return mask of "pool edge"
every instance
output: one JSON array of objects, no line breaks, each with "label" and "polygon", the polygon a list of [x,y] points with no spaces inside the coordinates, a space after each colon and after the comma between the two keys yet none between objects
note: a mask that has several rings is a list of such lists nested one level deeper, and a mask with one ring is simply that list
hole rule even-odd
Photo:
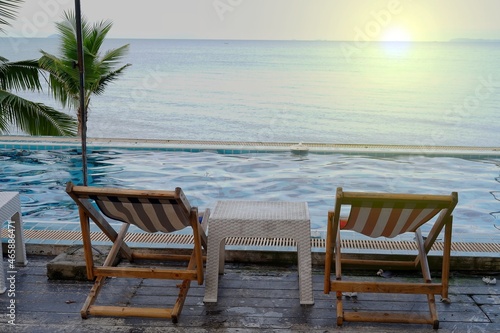
[{"label": "pool edge", "polygon": [[[278,152],[289,152],[300,155],[310,153],[328,153],[393,155],[402,154],[433,156],[454,156],[475,158],[500,157],[500,147],[450,146],[426,145],[398,145],[376,144],[353,144],[306,142],[254,142],[220,141],[180,140],[108,138],[88,138],[87,143],[88,149],[132,149],[198,151],[214,151],[220,153],[236,154],[241,153]],[[23,136],[0,136],[0,148],[6,149],[11,148],[32,150],[43,149],[58,150],[56,149],[80,148],[80,139],[76,137],[45,137]]]}]

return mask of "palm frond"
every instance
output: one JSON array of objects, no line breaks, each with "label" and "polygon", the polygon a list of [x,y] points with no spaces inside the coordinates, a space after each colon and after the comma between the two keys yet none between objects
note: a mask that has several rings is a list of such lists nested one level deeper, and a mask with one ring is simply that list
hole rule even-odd
[{"label": "palm frond", "polygon": [[116,78],[120,76],[125,69],[130,66],[131,66],[131,64],[127,64],[112,72],[107,73],[107,74],[102,76],[99,81],[96,82],[93,87],[92,92],[96,94],[97,95],[101,95],[104,91],[108,84],[115,80]]},{"label": "palm frond", "polygon": [[4,0],[0,1],[0,32],[4,32],[4,30],[1,26],[11,26],[10,21],[15,19],[18,13],[18,9],[20,6],[24,1],[25,0]]},{"label": "palm frond", "polygon": [[85,45],[91,53],[98,55],[100,49],[104,41],[112,26],[112,22],[108,20],[106,21],[102,21],[98,23],[93,26],[92,32],[85,41]]},{"label": "palm frond", "polygon": [[12,124],[29,135],[71,136],[76,135],[76,122],[74,118],[68,115],[43,104],[29,101],[6,91],[0,90],[0,133],[8,133],[8,125]]},{"label": "palm frond", "polygon": [[[70,22],[69,18],[64,21],[56,23],[56,27],[60,35],[60,41],[61,41],[60,45],[59,50],[61,54],[61,58],[76,60],[77,58],[77,49],[76,30],[76,26],[72,23],[74,22],[74,18]],[[65,13],[66,16],[70,14]]]},{"label": "palm frond", "polygon": [[60,101],[63,107],[73,107],[78,104],[79,88],[78,73],[73,66],[72,62],[62,59],[41,50],[42,56],[39,60],[39,67],[49,73],[49,77],[48,82],[51,93],[56,100]]},{"label": "palm frond", "polygon": [[35,60],[29,60],[13,62],[5,62],[0,58],[0,89],[7,90],[41,90],[42,88],[39,78],[39,73],[38,62]]},{"label": "palm frond", "polygon": [[105,53],[100,60],[100,64],[108,66],[108,68],[111,68],[119,62],[125,57],[129,50],[129,43],[118,48],[109,50],[105,52]]}]

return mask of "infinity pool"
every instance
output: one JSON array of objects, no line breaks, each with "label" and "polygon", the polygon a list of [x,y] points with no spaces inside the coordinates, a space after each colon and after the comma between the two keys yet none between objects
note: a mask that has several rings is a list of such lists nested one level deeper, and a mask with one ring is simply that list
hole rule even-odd
[{"label": "infinity pool", "polygon": [[[464,233],[499,233],[500,217],[500,158],[467,159],[458,157],[433,157],[401,154],[388,157],[334,153],[330,154],[311,153],[299,156],[288,151],[284,152],[237,154],[223,154],[211,151],[196,152],[118,149],[101,149],[88,151],[89,185],[153,189],[164,189],[183,188],[191,203],[202,208],[215,206],[216,201],[229,199],[307,201],[310,209],[312,229],[325,230],[327,211],[333,208],[336,187],[341,186],[347,191],[361,191],[447,194],[456,190],[459,194],[459,202],[454,214],[455,232]],[[69,180],[81,185],[81,158],[77,149],[54,150],[0,149],[0,181],[2,191],[17,191],[21,193],[24,220],[28,222],[78,222],[77,209],[65,192],[65,185]]]}]

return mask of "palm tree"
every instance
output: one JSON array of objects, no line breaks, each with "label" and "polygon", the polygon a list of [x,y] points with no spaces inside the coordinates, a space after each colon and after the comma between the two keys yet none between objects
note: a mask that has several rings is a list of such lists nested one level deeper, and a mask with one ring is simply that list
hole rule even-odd
[{"label": "palm tree", "polygon": [[[25,99],[12,92],[21,90],[30,91],[41,91],[42,87],[40,83],[39,76],[38,62],[35,60],[30,60],[14,62],[10,62],[5,58],[0,56],[0,134],[5,134],[9,133],[9,129],[13,126],[26,133],[32,135],[49,135],[53,136],[70,135],[75,135],[76,123],[73,117],[40,103],[36,103]],[[0,32],[4,32],[3,27],[10,25],[9,20],[15,19],[19,6],[24,0],[4,0],[0,2]]]},{"label": "palm tree", "polygon": [[130,63],[115,69],[116,64],[121,60],[128,50],[128,44],[115,49],[108,50],[101,56],[100,49],[113,24],[109,21],[102,21],[91,26],[83,16],[81,21],[84,56],[85,79],[84,110],[81,110],[79,101],[80,91],[79,71],[76,65],[78,57],[76,30],[76,16],[71,12],[66,12],[64,21],[56,24],[61,39],[60,48],[61,55],[59,57],[48,53],[42,50],[42,56],[39,61],[40,68],[50,73],[49,80],[49,86],[55,99],[61,102],[63,106],[76,109],[78,118],[78,132],[81,133],[82,127],[82,111],[87,115],[90,99],[93,94],[99,95],[103,93],[107,85],[118,77]]}]

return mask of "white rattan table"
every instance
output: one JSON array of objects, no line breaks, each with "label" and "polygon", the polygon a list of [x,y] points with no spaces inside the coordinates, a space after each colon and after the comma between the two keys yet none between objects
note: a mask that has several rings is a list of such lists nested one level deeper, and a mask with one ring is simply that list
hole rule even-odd
[{"label": "white rattan table", "polygon": [[[12,233],[8,232],[8,238],[13,240],[15,245],[14,249],[15,251],[15,261],[16,265],[26,265],[27,263],[24,239],[22,223],[21,210],[20,197],[18,192],[0,192],[0,227],[7,221],[12,221],[15,223],[9,223],[9,229],[14,231]],[[6,289],[3,262],[3,256],[0,262],[0,294],[5,292]],[[7,271],[13,271],[9,263]],[[0,237],[0,254],[1,252],[1,239]],[[14,234],[13,238],[9,237]]]},{"label": "white rattan table", "polygon": [[297,246],[300,304],[314,304],[312,288],[311,257],[311,244],[310,221],[307,202],[271,202],[249,201],[218,201],[210,217],[208,240],[207,265],[205,279],[205,288],[204,303],[217,302],[218,286],[218,276],[224,272],[225,239],[229,237],[271,238],[294,239]]}]

